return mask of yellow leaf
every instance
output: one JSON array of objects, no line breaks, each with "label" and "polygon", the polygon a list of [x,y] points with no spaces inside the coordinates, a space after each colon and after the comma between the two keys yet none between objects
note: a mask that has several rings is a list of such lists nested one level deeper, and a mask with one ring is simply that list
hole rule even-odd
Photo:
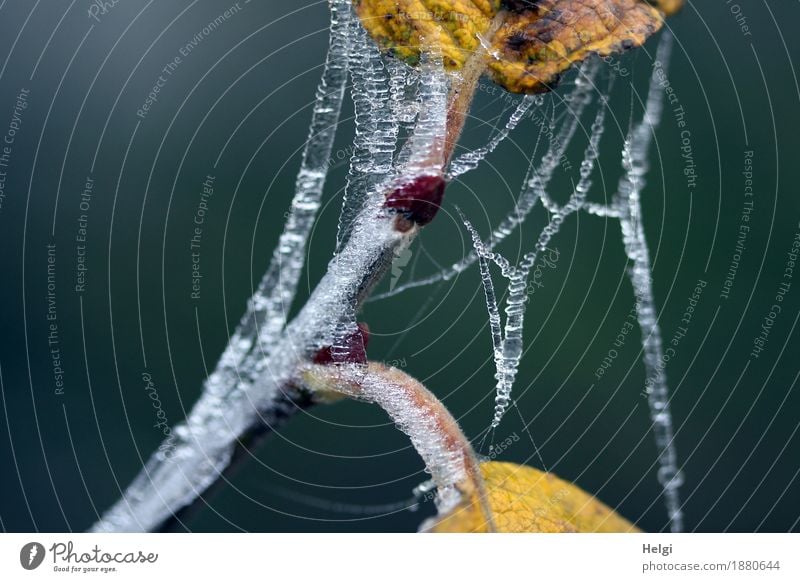
[{"label": "yellow leaf", "polygon": [[421,47],[434,47],[441,53],[445,66],[451,70],[461,69],[472,55],[485,50],[489,72],[493,80],[511,92],[534,93],[549,90],[564,71],[593,54],[605,56],[639,46],[663,25],[663,14],[671,14],[682,5],[683,0],[353,0],[357,13],[368,32],[384,50],[412,64],[419,62]]},{"label": "yellow leaf", "polygon": [[444,64],[449,69],[460,69],[467,59],[480,45],[479,35],[486,31],[499,8],[500,0],[354,0],[355,9],[362,23],[372,37],[383,49],[413,65],[419,61],[421,45],[437,47],[441,52]]},{"label": "yellow leaf", "polygon": [[[492,515],[496,531],[510,533],[532,532],[547,533],[576,532],[639,532],[637,528],[600,501],[575,485],[565,481],[550,473],[544,473],[530,467],[503,462],[483,462],[481,468],[487,499]],[[476,495],[472,495],[448,513],[434,519],[433,523],[425,526],[425,530],[438,533],[475,532],[486,532],[488,527]]]}]

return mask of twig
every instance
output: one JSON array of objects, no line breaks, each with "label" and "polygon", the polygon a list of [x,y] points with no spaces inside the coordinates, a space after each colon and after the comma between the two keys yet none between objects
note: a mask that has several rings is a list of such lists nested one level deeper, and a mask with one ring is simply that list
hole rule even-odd
[{"label": "twig", "polygon": [[477,459],[471,444],[445,406],[421,383],[402,371],[377,363],[370,363],[366,366],[356,364],[327,366],[315,365],[304,368],[301,373],[303,385],[319,398],[331,392],[378,405],[386,411],[401,431],[409,436],[413,445],[422,458],[438,490],[437,505],[440,515],[456,507],[464,498],[470,499],[476,494],[490,531],[494,531],[494,525]]}]

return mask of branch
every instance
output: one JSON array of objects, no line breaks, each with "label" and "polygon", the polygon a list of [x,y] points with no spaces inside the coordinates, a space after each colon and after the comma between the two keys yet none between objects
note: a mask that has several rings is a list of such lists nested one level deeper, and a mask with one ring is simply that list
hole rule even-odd
[{"label": "branch", "polygon": [[440,515],[449,512],[465,499],[472,499],[476,494],[486,522],[493,532],[494,526],[478,461],[471,445],[453,417],[441,402],[417,380],[397,369],[378,363],[369,363],[367,367],[357,364],[335,365],[310,365],[301,370],[302,385],[318,398],[325,399],[331,394],[340,394],[354,399],[376,404],[386,411],[402,432],[409,436],[414,447],[422,458],[438,490],[437,507]]},{"label": "branch", "polygon": [[[268,273],[249,305],[249,310],[185,422],[175,428],[168,448],[155,453],[122,496],[91,529],[95,531],[154,531],[199,497],[226,471],[243,436],[259,430],[269,431],[295,412],[303,396],[291,385],[299,370],[323,347],[334,348],[355,329],[355,317],[367,296],[390,268],[393,259],[409,246],[423,226],[434,217],[444,191],[443,168],[448,155],[446,145],[449,77],[436,61],[425,64],[426,80],[418,96],[426,103],[400,157],[405,163],[396,165],[398,179],[388,179],[368,193],[342,248],[337,251],[321,281],[294,320],[282,329],[305,258],[305,243],[318,206],[332,139],[332,131],[319,131],[317,114],[337,117],[344,83],[341,74],[342,45],[349,20],[342,14],[332,21],[331,57],[339,57],[329,61],[320,84],[307,152],[299,175],[292,216],[304,212],[300,224],[290,218]],[[347,5],[346,14],[350,14],[348,0],[335,0],[331,7]],[[327,96],[334,92],[334,113]],[[312,188],[306,188],[308,175],[314,178]],[[305,161],[314,161],[311,170]]]}]

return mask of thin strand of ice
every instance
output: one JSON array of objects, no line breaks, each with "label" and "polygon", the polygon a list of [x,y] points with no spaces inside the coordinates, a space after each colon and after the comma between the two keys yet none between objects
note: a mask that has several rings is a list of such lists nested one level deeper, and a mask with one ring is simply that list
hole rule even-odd
[{"label": "thin strand of ice", "polygon": [[444,159],[444,140],[440,137],[447,134],[447,105],[449,86],[448,78],[445,74],[441,54],[425,54],[421,60],[417,96],[417,101],[420,105],[420,111],[413,132],[404,145],[395,162],[398,176],[407,179],[426,174],[441,174]]},{"label": "thin strand of ice", "polygon": [[399,130],[398,119],[394,111],[398,104],[392,101],[399,96],[391,94],[389,83],[390,79],[381,54],[358,19],[354,18],[350,23],[352,39],[349,67],[352,80],[352,97],[355,113],[355,133],[349,171],[343,197],[342,208],[337,229],[337,252],[349,237],[354,220],[364,203],[366,197],[375,193],[393,169],[393,161]]},{"label": "thin strand of ice", "polygon": [[[351,9],[347,0],[331,0],[331,20],[329,52],[317,90],[308,139],[305,146],[289,215],[283,232],[276,247],[270,264],[257,290],[248,302],[248,310],[232,337],[215,370],[205,383],[206,391],[223,394],[236,384],[239,377],[244,385],[252,383],[262,371],[260,364],[286,323],[288,314],[305,261],[306,244],[318,212],[345,91],[347,76],[349,41],[347,30],[353,18]],[[257,345],[251,345],[257,337]]]},{"label": "thin strand of ice", "polygon": [[502,129],[496,131],[487,144],[469,152],[460,155],[451,163],[450,168],[447,174],[447,179],[451,180],[477,167],[482,160],[489,154],[493,152],[497,147],[509,134],[514,129],[527,113],[531,106],[535,103],[539,104],[543,103],[543,96],[525,95],[515,109]]},{"label": "thin strand of ice", "polygon": [[618,218],[620,215],[620,211],[618,205],[587,202],[584,206],[585,211],[590,214],[601,217],[611,217]]},{"label": "thin strand of ice", "polygon": [[[675,446],[668,385],[665,372],[661,333],[653,294],[650,257],[642,221],[641,196],[648,167],[647,159],[655,128],[660,121],[663,108],[663,96],[655,69],[650,82],[645,114],[642,121],[630,133],[623,150],[623,165],[625,172],[619,187],[619,219],[626,253],[631,263],[628,272],[636,300],[638,322],[641,330],[646,378],[645,384],[658,454],[659,469],[658,478],[663,490],[671,531],[681,532],[683,519],[679,494],[682,477],[678,469],[677,452]],[[673,39],[669,32],[664,32],[655,57],[663,69],[667,68]]]},{"label": "thin strand of ice", "polygon": [[389,84],[391,99],[390,103],[393,113],[401,127],[405,129],[410,129],[421,109],[421,104],[413,95],[409,98],[409,92],[415,91],[419,77],[418,71],[399,59],[389,58],[385,60],[385,65],[389,74]]},{"label": "thin strand of ice", "polygon": [[592,101],[593,92],[596,88],[594,82],[600,67],[600,61],[596,59],[588,59],[579,70],[574,89],[565,99],[570,116],[569,121],[562,126],[558,134],[553,135],[554,126],[550,128],[551,142],[550,147],[543,158],[540,168],[530,178],[528,183],[529,196],[534,196],[534,201],[539,198],[547,211],[554,212],[559,206],[552,200],[547,192],[547,188],[555,170],[561,162],[579,126],[585,109]]},{"label": "thin strand of ice", "polygon": [[579,172],[579,180],[566,204],[562,207],[557,207],[551,214],[549,223],[541,232],[534,249],[525,254],[518,268],[527,274],[534,264],[540,252],[544,251],[554,235],[558,232],[565,219],[582,208],[592,183],[591,177],[593,173],[599,153],[599,144],[605,129],[605,118],[607,106],[607,100],[612,88],[614,76],[611,76],[605,92],[600,97],[597,111],[592,126],[588,145],[585,149]]},{"label": "thin strand of ice", "polygon": [[[171,436],[151,458],[117,503],[109,509],[93,527],[91,531],[148,531],[201,494],[221,473],[229,463],[236,438],[248,428],[257,413],[245,395],[263,374],[265,357],[270,353],[286,323],[287,316],[305,260],[306,244],[319,207],[345,88],[349,42],[347,30],[352,14],[349,0],[331,0],[330,45],[321,80],[317,90],[310,129],[297,179],[290,213],[266,274],[248,303],[247,310],[229,341],[214,371],[205,382],[203,394],[183,424],[176,426]],[[271,396],[275,386],[265,391]]]},{"label": "thin strand of ice", "polygon": [[492,428],[497,428],[506,412],[510,403],[513,386],[518,370],[523,350],[523,327],[526,304],[528,297],[526,292],[527,284],[527,274],[515,270],[513,274],[509,279],[508,294],[505,307],[506,321],[504,328],[503,348],[501,357],[502,365],[498,368],[496,376],[497,381],[494,414],[491,424]]},{"label": "thin strand of ice", "polygon": [[592,176],[600,152],[599,145],[605,130],[605,117],[608,106],[608,98],[612,89],[614,77],[610,76],[607,88],[598,101],[598,109],[590,130],[590,137],[579,171],[579,181],[570,199],[562,210],[562,214],[566,216],[583,208],[585,204],[587,196],[592,185]]},{"label": "thin strand of ice", "polygon": [[505,415],[511,402],[511,395],[524,347],[523,341],[524,319],[528,298],[527,289],[528,275],[540,252],[544,251],[552,238],[558,231],[565,218],[580,209],[591,185],[591,178],[599,150],[599,142],[604,132],[605,122],[606,100],[611,88],[610,85],[601,100],[592,127],[590,139],[581,164],[579,182],[567,204],[551,216],[549,224],[545,227],[539,237],[534,251],[527,253],[516,267],[510,267],[506,261],[498,262],[505,276],[509,279],[508,294],[505,307],[506,321],[503,337],[502,365],[498,367],[496,379],[498,380],[494,415],[491,424],[492,428],[497,428]]},{"label": "thin strand of ice", "polygon": [[489,268],[489,262],[490,254],[481,240],[480,236],[470,222],[459,210],[462,221],[471,235],[474,248],[477,253],[481,279],[484,290],[489,320],[490,329],[492,340],[495,365],[498,370],[502,367],[503,335],[501,318],[493,282]]},{"label": "thin strand of ice", "polygon": [[[501,256],[487,250],[479,235],[470,222],[462,214],[462,220],[471,235],[474,249],[478,257],[481,279],[485,295],[493,346],[493,353],[496,370],[495,376],[496,383],[495,411],[491,426],[492,430],[497,427],[510,401],[511,390],[517,371],[522,352],[522,327],[524,315],[524,305],[527,299],[526,291],[527,283],[526,273],[520,272]],[[505,304],[506,324],[502,325],[495,289],[489,268],[489,259],[499,265],[503,276],[509,279],[509,294]]]}]

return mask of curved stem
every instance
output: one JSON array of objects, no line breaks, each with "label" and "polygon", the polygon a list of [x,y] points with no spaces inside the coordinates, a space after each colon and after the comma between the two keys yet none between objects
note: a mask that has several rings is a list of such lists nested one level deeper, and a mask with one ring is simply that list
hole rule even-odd
[{"label": "curved stem", "polygon": [[312,364],[301,371],[302,385],[319,398],[327,398],[331,393],[344,395],[354,399],[376,404],[386,411],[401,431],[409,436],[414,447],[422,458],[438,490],[437,507],[440,514],[446,513],[465,498],[477,497],[490,532],[495,530],[478,461],[471,444],[452,415],[438,398],[416,379],[397,369],[371,361],[366,367],[358,364],[329,366]]}]

